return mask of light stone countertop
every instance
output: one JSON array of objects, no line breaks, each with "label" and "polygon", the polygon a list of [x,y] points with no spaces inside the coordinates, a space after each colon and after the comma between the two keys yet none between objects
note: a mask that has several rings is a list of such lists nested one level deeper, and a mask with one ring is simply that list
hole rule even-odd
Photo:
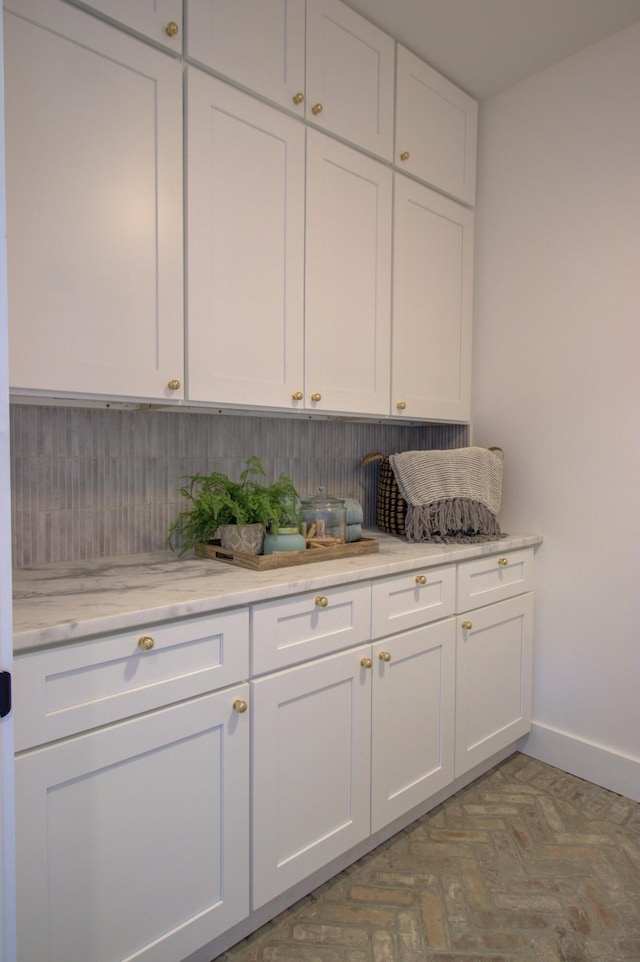
[{"label": "light stone countertop", "polygon": [[207,613],[311,590],[324,589],[340,583],[352,583],[423,567],[431,567],[540,544],[542,537],[536,534],[513,534],[497,541],[474,545],[448,545],[412,544],[402,538],[371,530],[363,533],[380,541],[379,553],[263,571],[244,569],[223,562],[196,558],[190,553],[180,558],[169,551],[131,555],[88,561],[48,564],[14,569],[14,651],[19,652],[50,645],[58,645],[102,634],[144,627],[164,621]]}]

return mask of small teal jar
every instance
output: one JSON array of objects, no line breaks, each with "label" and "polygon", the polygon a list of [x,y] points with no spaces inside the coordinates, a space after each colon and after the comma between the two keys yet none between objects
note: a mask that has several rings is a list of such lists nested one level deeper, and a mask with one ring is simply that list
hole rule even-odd
[{"label": "small teal jar", "polygon": [[306,541],[304,537],[297,526],[273,528],[266,533],[264,541],[263,554],[267,555],[275,553],[305,550],[307,546]]}]

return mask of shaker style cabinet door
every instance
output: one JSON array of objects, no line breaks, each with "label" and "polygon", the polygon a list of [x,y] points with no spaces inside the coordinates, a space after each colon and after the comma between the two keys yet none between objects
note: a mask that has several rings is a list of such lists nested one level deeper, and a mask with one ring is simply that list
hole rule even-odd
[{"label": "shaker style cabinet door", "polygon": [[7,187],[8,295],[11,387],[20,390],[167,399],[182,397],[183,360],[182,219],[182,86],[180,62],[80,10],[58,0],[9,0],[5,5],[5,83]]},{"label": "shaker style cabinet door", "polygon": [[18,933],[18,962],[78,960],[101,962],[136,958],[140,962],[165,962],[185,958],[249,914],[249,714],[234,710],[235,699],[248,700],[246,683],[17,756],[16,763],[16,821]]},{"label": "shaker style cabinet door", "polygon": [[[251,682],[253,756],[252,802],[252,909],[257,909],[369,836],[370,788],[371,650],[367,645],[322,658]],[[360,662],[365,658],[368,668]]]},{"label": "shaker style cabinet door", "polygon": [[394,163],[413,176],[469,205],[474,205],[475,199],[478,105],[476,101],[402,46],[397,46],[396,123]]},{"label": "shaker style cabinet door", "polygon": [[304,181],[304,127],[299,121],[190,66],[187,77],[187,227],[188,299],[187,338],[188,396],[192,400],[249,406],[300,407],[303,387]]},{"label": "shaker style cabinet door", "polygon": [[235,83],[303,118],[305,72],[304,53],[305,7],[304,0],[185,0],[185,44],[187,59],[230,79]]},{"label": "shaker style cabinet door", "polygon": [[305,303],[305,405],[311,409],[369,414],[387,414],[389,405],[390,291],[392,176],[390,169],[379,162],[316,131],[310,129],[307,133],[307,228]]},{"label": "shaker style cabinet door", "polygon": [[394,292],[393,296],[391,413],[398,416],[459,422],[470,419],[472,307],[473,295],[473,212],[403,175],[395,174],[394,255]]},{"label": "shaker style cabinet door", "polygon": [[430,625],[425,625],[380,641],[373,646],[372,741],[372,832],[379,830],[426,800],[453,780],[455,707],[455,620],[450,618]]},{"label": "shaker style cabinet door", "polygon": [[390,161],[393,153],[394,73],[395,44],[393,39],[339,0],[307,0],[306,37],[306,119],[321,128],[377,156]]},{"label": "shaker style cabinet door", "polygon": [[459,776],[515,741],[531,729],[533,650],[533,597],[530,592],[513,598],[458,615],[456,663],[456,722],[455,777]]},{"label": "shaker style cabinet door", "polygon": [[128,0],[70,0],[79,6],[87,8],[98,13],[138,34],[147,37],[155,43],[176,54],[180,54],[182,47],[182,0]]}]

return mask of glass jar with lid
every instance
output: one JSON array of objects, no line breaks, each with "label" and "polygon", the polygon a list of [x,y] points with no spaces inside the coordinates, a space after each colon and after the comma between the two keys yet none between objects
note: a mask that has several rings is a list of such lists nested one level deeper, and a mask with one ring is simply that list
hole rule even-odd
[{"label": "glass jar with lid", "polygon": [[344,501],[340,499],[322,495],[313,497],[301,499],[301,511],[303,530],[306,534],[307,539],[326,540],[345,540],[346,509]]}]

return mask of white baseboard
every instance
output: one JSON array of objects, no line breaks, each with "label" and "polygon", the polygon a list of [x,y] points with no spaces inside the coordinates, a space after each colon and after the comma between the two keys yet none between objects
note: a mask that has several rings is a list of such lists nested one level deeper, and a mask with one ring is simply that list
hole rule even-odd
[{"label": "white baseboard", "polygon": [[582,740],[570,734],[534,722],[531,732],[520,740],[517,745],[518,751],[619,794],[640,802],[640,760]]}]

